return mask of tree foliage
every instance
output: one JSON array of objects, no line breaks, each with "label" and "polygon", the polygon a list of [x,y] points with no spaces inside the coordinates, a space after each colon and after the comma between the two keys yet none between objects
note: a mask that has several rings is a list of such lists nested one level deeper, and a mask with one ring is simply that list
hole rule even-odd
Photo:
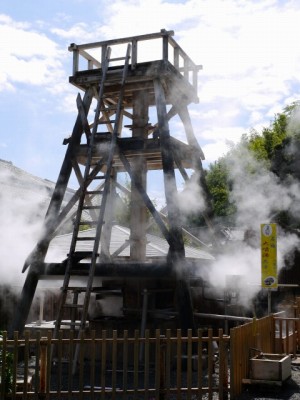
[{"label": "tree foliage", "polygon": [[[232,185],[229,169],[233,158],[242,160],[245,149],[259,162],[276,174],[282,179],[286,179],[290,176],[300,180],[300,167],[297,156],[300,150],[300,125],[296,117],[300,107],[300,102],[295,102],[285,108],[282,113],[276,114],[273,120],[268,127],[263,127],[261,132],[253,129],[248,134],[244,134],[239,142],[229,150],[227,154],[210,165],[206,173],[207,184],[211,193],[214,213],[215,217],[223,217],[234,216],[236,209],[236,205],[232,202],[230,194]],[[258,172],[250,169],[256,168],[249,164],[249,173]]]},{"label": "tree foliage", "polygon": [[235,206],[230,200],[230,182],[227,163],[225,158],[221,158],[213,164],[211,164],[206,178],[207,183],[212,199],[213,207],[213,211],[215,216],[223,217],[232,215],[235,211]]}]

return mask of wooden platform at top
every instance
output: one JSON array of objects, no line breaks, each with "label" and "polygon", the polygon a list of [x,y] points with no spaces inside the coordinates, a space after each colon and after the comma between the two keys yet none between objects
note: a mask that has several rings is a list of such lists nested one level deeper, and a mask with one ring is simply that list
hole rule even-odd
[{"label": "wooden platform at top", "polygon": [[[139,138],[125,137],[123,138],[118,138],[117,143],[118,147],[130,162],[141,156],[145,159],[147,166],[147,170],[162,170],[162,157],[161,153],[160,140],[149,138],[144,140]],[[192,147],[172,137],[171,140],[172,149],[175,160],[179,159],[183,168],[193,168],[195,157]],[[105,134],[101,140],[101,135],[96,135],[99,136],[93,149],[92,158],[92,165],[94,165],[102,158],[108,157],[109,141],[109,134]],[[88,146],[85,144],[81,144],[74,150],[78,164],[85,165],[88,152]],[[124,167],[120,159],[117,151],[114,160],[114,168],[119,172],[124,172]],[[173,168],[178,168],[175,164]],[[102,170],[105,171],[105,165]]]},{"label": "wooden platform at top", "polygon": [[[156,79],[160,79],[164,86],[166,93],[165,93],[167,104],[174,104],[174,100],[178,102],[182,101],[186,104],[199,102],[196,90],[182,74],[169,61],[160,60],[156,61],[146,62],[136,64],[134,69],[129,67],[128,75],[125,86],[124,103],[124,108],[132,108],[132,99],[135,92],[141,91],[149,93],[149,98],[150,106],[155,104],[154,88],[153,81]],[[102,68],[96,68],[87,70],[79,71],[69,78],[69,82],[85,92],[91,85],[98,86],[102,76]],[[115,104],[120,91],[120,84],[122,72],[122,68],[118,66],[116,67],[110,67],[107,74],[104,95],[105,99],[111,104]]]}]

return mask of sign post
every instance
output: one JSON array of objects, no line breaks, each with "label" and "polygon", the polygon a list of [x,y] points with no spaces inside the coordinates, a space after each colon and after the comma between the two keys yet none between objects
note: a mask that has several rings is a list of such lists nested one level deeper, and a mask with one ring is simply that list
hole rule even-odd
[{"label": "sign post", "polygon": [[268,289],[268,313],[271,314],[271,290],[277,290],[278,286],[277,258],[277,226],[273,223],[268,224],[261,224],[261,284],[262,288]]}]

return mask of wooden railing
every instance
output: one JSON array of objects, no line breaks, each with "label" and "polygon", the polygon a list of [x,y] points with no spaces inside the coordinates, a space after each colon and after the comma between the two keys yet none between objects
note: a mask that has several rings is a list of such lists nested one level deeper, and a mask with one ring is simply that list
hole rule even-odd
[{"label": "wooden railing", "polygon": [[281,312],[258,320],[254,319],[250,322],[230,330],[230,353],[231,357],[230,372],[230,389],[231,397],[234,398],[242,393],[242,386],[244,378],[249,378],[249,374],[250,358],[260,353],[283,354],[289,354],[294,358],[299,351],[300,347],[299,333],[300,323],[300,318],[285,317]]},{"label": "wooden railing", "polygon": [[[69,51],[73,52],[73,75],[76,75],[77,72],[81,70],[90,70],[96,68],[101,68],[101,66],[105,57],[107,46],[112,48],[131,43],[132,48],[131,65],[131,69],[134,70],[139,62],[141,62],[139,55],[138,49],[141,43],[147,41],[161,39],[161,54],[160,59],[166,62],[169,62],[191,83],[195,90],[197,90],[197,75],[202,66],[195,64],[173,38],[174,32],[172,31],[167,31],[163,29],[158,33],[148,34],[137,36],[84,44],[76,45],[78,44],[72,43],[69,47]],[[114,58],[114,62],[121,61],[122,57],[118,58]],[[153,42],[153,46],[157,48],[156,43]],[[143,50],[142,54],[144,57],[145,53]],[[142,58],[142,63],[146,60]],[[155,61],[147,59],[147,61]]]},{"label": "wooden railing", "polygon": [[253,319],[253,321],[231,329],[230,334],[230,356],[231,360],[230,383],[230,390],[232,398],[241,394],[242,390],[242,380],[249,376],[249,361],[250,357],[255,355],[255,349],[267,353],[272,353],[274,348],[274,329],[273,316],[269,316],[261,319]]},{"label": "wooden railing", "polygon": [[[62,331],[57,339],[53,339],[50,330],[45,337],[39,331],[33,338],[27,331],[22,339],[16,332],[13,340],[8,339],[6,334],[3,335],[2,346],[1,398],[66,398],[105,398],[166,399],[174,396],[178,399],[192,399],[196,395],[199,400],[204,396],[210,400],[217,393],[219,399],[228,399],[228,369],[227,360],[229,340],[220,329],[218,336],[214,337],[211,329],[205,336],[200,329],[194,337],[191,331],[184,337],[179,329],[174,336],[168,329],[162,336],[161,330],[156,330],[152,336],[148,330],[142,338],[137,330],[131,337],[126,330],[121,334],[114,330],[110,336],[106,331],[102,331],[101,337],[96,337],[94,331],[87,337],[76,338],[72,335],[68,338],[64,337]],[[9,384],[4,380],[8,366],[3,355],[10,351],[13,357],[12,374]],[[78,365],[75,374],[72,371],[72,359],[79,343]]]}]

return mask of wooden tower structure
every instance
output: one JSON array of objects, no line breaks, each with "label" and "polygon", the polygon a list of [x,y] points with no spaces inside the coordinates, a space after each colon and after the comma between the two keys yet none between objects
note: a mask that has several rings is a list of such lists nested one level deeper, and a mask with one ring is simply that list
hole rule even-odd
[{"label": "wooden tower structure", "polygon": [[[59,275],[63,276],[62,292],[56,324],[56,330],[60,329],[64,308],[80,308],[79,328],[84,330],[91,293],[104,291],[103,287],[94,288],[94,276],[119,278],[130,276],[134,278],[128,291],[142,291],[145,276],[156,278],[172,276],[176,282],[175,288],[180,326],[185,329],[194,327],[193,312],[189,288],[186,278],[188,269],[191,265],[185,256],[185,248],[177,197],[175,169],[179,170],[185,181],[189,179],[186,169],[197,171],[199,185],[203,184],[202,162],[203,154],[195,138],[188,110],[189,103],[197,103],[197,74],[199,69],[173,38],[174,32],[163,30],[158,33],[78,45],[72,43],[69,48],[73,55],[73,72],[69,81],[83,92],[76,97],[78,115],[71,136],[63,142],[67,147],[54,192],[45,218],[43,235],[25,262],[23,271],[28,270],[12,330],[23,331],[37,284],[41,276]],[[112,254],[110,250],[111,231],[114,221],[116,189],[129,191],[121,185],[118,177],[124,172],[128,173],[130,186],[130,239]],[[66,259],[54,264],[44,263],[50,243],[66,220],[72,218],[74,227],[69,252]],[[150,214],[169,245],[168,256],[154,259],[146,256],[148,218]],[[163,177],[166,207],[165,215],[157,211],[147,192],[147,172],[153,170],[160,171]],[[87,277],[83,303],[77,304],[78,290],[71,286],[71,278],[75,275]],[[170,134],[169,123],[173,117],[179,118],[186,136],[186,144]],[[77,176],[78,188],[66,205],[62,202],[72,175]],[[130,248],[130,257],[119,257],[126,246]],[[154,61],[149,59],[157,47],[160,55]],[[75,295],[70,305],[67,300],[70,290]],[[71,327],[75,328],[75,321],[71,319]]]}]

